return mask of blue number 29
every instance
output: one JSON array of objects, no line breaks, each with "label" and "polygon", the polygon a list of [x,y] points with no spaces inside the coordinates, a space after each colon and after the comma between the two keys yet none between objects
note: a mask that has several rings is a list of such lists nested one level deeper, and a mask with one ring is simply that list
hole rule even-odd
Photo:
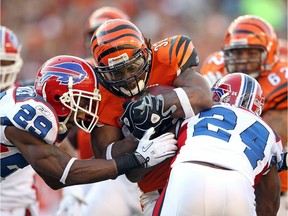
[{"label": "blue number 29", "polygon": [[[194,127],[194,131],[193,136],[202,135],[209,135],[227,142],[229,142],[231,135],[227,130],[233,130],[237,123],[237,118],[236,114],[232,110],[220,107],[216,107],[207,111],[205,111],[200,114],[200,118],[202,117],[206,117],[197,123]],[[240,135],[243,143],[247,146],[244,151],[244,153],[247,157],[250,162],[253,169],[256,168],[258,160],[262,160],[264,157],[264,149],[267,144],[267,140],[269,135],[269,131],[259,122],[255,122],[249,127],[244,130]],[[209,130],[208,124],[217,126],[217,130]],[[216,119],[216,115],[218,116]]]},{"label": "blue number 29", "polygon": [[[42,139],[44,138],[52,127],[52,123],[46,117],[42,116],[37,116],[33,121],[33,126],[30,126],[28,129],[29,132],[35,136],[36,136]],[[35,108],[34,108],[28,104],[26,104],[21,106],[22,109],[18,111],[14,117],[13,118],[14,121],[24,129],[27,127],[29,121],[30,121],[35,117],[36,113],[36,112]]]}]

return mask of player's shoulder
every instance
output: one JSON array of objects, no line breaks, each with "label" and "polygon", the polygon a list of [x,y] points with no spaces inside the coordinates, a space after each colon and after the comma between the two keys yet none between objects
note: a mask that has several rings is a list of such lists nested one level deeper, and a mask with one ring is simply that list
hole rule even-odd
[{"label": "player's shoulder", "polygon": [[25,120],[29,121],[33,119],[37,119],[40,116],[44,116],[41,119],[51,122],[52,126],[58,125],[58,118],[54,109],[48,102],[44,100],[44,98],[37,94],[33,86],[27,86],[23,87],[15,87],[7,91],[7,97],[4,101],[10,101],[9,106],[9,110],[7,111],[7,115],[15,120],[16,119],[15,115],[23,118],[23,122]]},{"label": "player's shoulder", "polygon": [[274,94],[278,92],[281,94],[285,91],[287,96],[287,89],[288,70],[287,61],[282,60],[278,60],[274,65],[270,71],[263,76],[261,76],[257,79],[259,83],[262,87],[265,95],[267,96],[269,94]]},{"label": "player's shoulder", "polygon": [[1,98],[0,102],[1,106],[1,115],[5,125],[12,125],[20,129],[25,130],[51,144],[55,143],[58,135],[59,123],[58,118],[55,111],[53,107],[48,103],[39,95],[35,91],[34,87],[30,86],[24,87],[15,87],[10,89],[2,93],[6,95]]},{"label": "player's shoulder", "polygon": [[195,49],[191,39],[189,36],[185,35],[174,35],[176,36],[169,37],[155,43],[151,46],[153,63],[156,64],[163,64],[172,65],[179,68],[183,68],[184,70],[188,67],[198,66],[199,62],[199,60],[196,49]]},{"label": "player's shoulder", "polygon": [[288,78],[287,73],[288,75],[288,63],[287,59],[280,58],[273,66],[271,70],[271,72],[274,72],[279,74],[279,76],[286,77],[286,79]]},{"label": "player's shoulder", "polygon": [[217,51],[208,55],[204,60],[200,70],[200,73],[204,75],[210,73],[214,73],[219,72],[224,73],[224,55],[223,51]]}]

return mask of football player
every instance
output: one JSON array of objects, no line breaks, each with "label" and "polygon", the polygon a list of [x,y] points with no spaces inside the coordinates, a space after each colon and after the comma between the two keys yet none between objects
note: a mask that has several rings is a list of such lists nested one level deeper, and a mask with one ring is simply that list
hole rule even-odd
[{"label": "football player", "polygon": [[[29,213],[30,215],[35,216],[39,214],[39,210],[35,186],[34,182],[35,172],[30,165],[15,173],[8,177],[8,180],[1,182],[0,189],[1,203],[0,214],[3,215],[18,216],[25,215],[25,213]],[[22,45],[19,40],[15,33],[10,29],[4,26],[0,26],[0,34],[2,39],[0,43],[0,92],[4,91],[15,86],[20,86],[24,85],[33,84],[32,82],[16,82],[17,77],[21,70],[23,63],[21,55],[21,51]]]},{"label": "football player", "polygon": [[264,105],[264,99],[261,87],[255,79],[243,73],[235,73],[226,75],[218,80],[212,88],[214,101],[218,103],[208,110],[201,112],[197,115],[185,120],[182,124],[178,138],[179,152],[171,166],[171,172],[167,186],[156,204],[153,215],[161,216],[172,215],[178,216],[199,215],[252,215],[256,216],[254,187],[262,177],[261,182],[269,193],[269,201],[265,212],[256,215],[276,215],[279,206],[280,196],[280,182],[277,171],[282,168],[284,154],[280,137],[259,117]]},{"label": "football player", "polygon": [[[125,175],[123,175],[114,180],[110,180],[84,185],[79,185],[72,187],[67,187],[63,189],[63,196],[58,208],[57,215],[61,215],[65,212],[67,216],[70,215],[76,215],[78,216],[82,214],[86,216],[93,215],[116,215],[120,216],[133,215],[141,215],[141,209],[138,201],[139,193],[138,187],[136,183],[133,183],[128,180]],[[97,8],[88,18],[86,22],[84,33],[85,47],[85,51],[90,52],[86,54],[86,60],[92,65],[94,65],[93,58],[90,51],[90,41],[95,30],[103,23],[108,20],[119,18],[127,20],[130,20],[127,14],[115,7],[105,7]],[[93,157],[93,153],[91,149],[90,140],[90,134],[76,127],[68,135],[68,137],[73,146],[77,149],[78,157],[81,159],[87,159]],[[115,206],[115,208],[111,208],[111,204]],[[101,192],[105,190],[105,194]]]},{"label": "football player", "polygon": [[[72,56],[63,55],[53,57],[43,64],[37,73],[34,86],[20,87],[11,88],[6,91],[0,93],[0,104],[1,108],[0,112],[1,122],[0,128],[1,158],[1,181],[19,169],[23,168],[30,164],[34,169],[52,189],[58,189],[66,186],[78,184],[90,183],[108,179],[113,179],[131,169],[146,166],[152,166],[172,156],[177,148],[175,145],[176,141],[171,133],[167,133],[163,136],[152,139],[150,138],[155,128],[151,127],[140,141],[137,147],[138,141],[131,137],[124,141],[127,148],[136,149],[135,153],[116,158],[113,160],[78,160],[61,150],[56,146],[64,139],[71,128],[75,125],[87,132],[91,132],[97,123],[98,119],[97,111],[101,96],[97,87],[98,83],[94,72],[91,66],[85,60]],[[155,148],[160,148],[161,151],[155,152]]]},{"label": "football player", "polygon": [[[209,80],[211,84],[220,76],[227,73],[242,72],[255,77],[263,89],[263,93],[266,101],[263,109],[262,116],[265,122],[269,124],[279,135],[282,139],[283,149],[287,151],[287,76],[288,72],[287,61],[287,57],[283,59],[283,47],[281,57],[278,52],[279,49],[277,36],[272,26],[265,20],[256,16],[248,15],[237,17],[230,25],[225,36],[225,43],[222,51],[209,57],[201,69],[201,73]],[[287,170],[279,173],[281,180],[281,192],[287,194]]]},{"label": "football player", "polygon": [[[94,32],[91,42],[91,50],[96,65],[95,69],[100,81],[99,88],[103,96],[99,109],[99,124],[101,127],[94,128],[91,134],[92,149],[96,158],[102,158],[111,159],[129,152],[126,146],[122,141],[123,137],[120,116],[127,127],[123,128],[123,133],[131,135],[139,139],[143,136],[144,131],[152,125],[156,127],[170,117],[175,118],[188,118],[199,112],[212,106],[212,99],[209,86],[205,79],[197,72],[193,70],[193,67],[198,65],[199,61],[197,53],[189,36],[181,35],[177,35],[160,41],[152,45],[149,39],[144,37],[138,28],[132,23],[126,20],[120,19],[114,19],[104,23]],[[137,182],[141,190],[141,203],[145,214],[151,215],[154,205],[159,195],[159,191],[163,188],[167,179],[170,160],[166,161],[151,169],[139,170],[132,172],[127,175],[132,182]],[[136,130],[133,130],[134,122],[127,122],[127,118],[123,114],[122,104],[126,101],[130,101],[133,97],[144,91],[146,87],[154,84],[175,86],[175,89],[158,97],[147,97],[139,104],[129,103],[125,113],[130,116],[129,108],[137,106],[140,109],[138,114],[133,114],[137,119],[138,124]],[[151,107],[147,110],[140,110],[144,107],[142,103],[147,103]]]}]

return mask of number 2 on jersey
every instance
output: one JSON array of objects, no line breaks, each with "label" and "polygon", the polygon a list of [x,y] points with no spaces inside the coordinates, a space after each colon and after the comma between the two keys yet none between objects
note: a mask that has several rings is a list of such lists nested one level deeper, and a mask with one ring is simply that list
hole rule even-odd
[{"label": "number 2 on jersey", "polygon": [[[228,143],[232,134],[228,131],[232,131],[236,127],[237,121],[237,117],[234,111],[221,107],[217,107],[210,110],[202,112],[199,117],[210,117],[200,120],[194,127],[194,131],[193,136],[204,135],[208,135],[222,140]],[[244,151],[244,153],[247,157],[250,162],[253,169],[257,166],[257,161],[264,159],[264,150],[268,140],[269,132],[261,123],[256,121],[251,125],[239,134],[243,143],[247,146]],[[211,128],[215,128],[212,130]]]},{"label": "number 2 on jersey", "polygon": [[[22,109],[17,112],[13,118],[14,121],[24,129],[29,125],[29,126],[27,130],[32,134],[42,139],[44,138],[52,127],[52,123],[45,117],[40,115],[38,116],[34,119],[35,115],[36,117],[36,112],[35,108],[34,108],[28,104],[26,104],[21,106]],[[33,121],[31,126],[30,120],[31,121]]]}]

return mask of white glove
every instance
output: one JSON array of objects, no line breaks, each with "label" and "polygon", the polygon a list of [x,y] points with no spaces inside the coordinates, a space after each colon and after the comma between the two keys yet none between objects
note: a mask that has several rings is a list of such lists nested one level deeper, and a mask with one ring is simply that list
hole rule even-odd
[{"label": "white glove", "polygon": [[80,185],[77,185],[73,186],[69,186],[64,188],[63,191],[63,197],[59,205],[58,209],[56,213],[57,216],[81,216],[82,214],[81,206],[84,204],[87,204],[85,200],[83,195],[82,188]]},{"label": "white glove", "polygon": [[177,140],[173,138],[175,135],[174,134],[169,132],[162,135],[156,138],[150,140],[150,138],[153,134],[155,130],[154,131],[154,127],[152,127],[147,130],[142,138],[139,142],[138,146],[135,152],[135,155],[139,154],[140,155],[145,159],[146,163],[143,167],[150,167],[158,164],[166,159],[171,157],[175,155],[178,148],[177,147]]}]

